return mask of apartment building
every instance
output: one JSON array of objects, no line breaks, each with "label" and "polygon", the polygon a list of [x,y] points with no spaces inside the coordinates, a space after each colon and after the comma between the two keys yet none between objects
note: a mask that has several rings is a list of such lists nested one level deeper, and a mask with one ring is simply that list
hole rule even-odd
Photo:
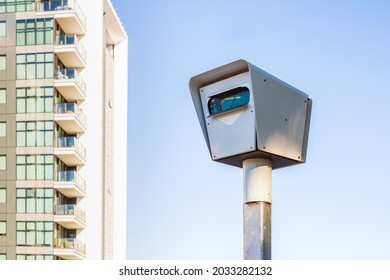
[{"label": "apartment building", "polygon": [[110,0],[0,0],[0,260],[49,260],[126,259],[126,252],[127,96],[127,36]]}]

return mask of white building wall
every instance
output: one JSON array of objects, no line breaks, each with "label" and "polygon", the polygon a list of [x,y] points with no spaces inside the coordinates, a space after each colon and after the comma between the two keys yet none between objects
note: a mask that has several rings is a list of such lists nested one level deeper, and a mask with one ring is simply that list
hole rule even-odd
[{"label": "white building wall", "polygon": [[127,39],[115,47],[115,74],[115,100],[114,117],[115,121],[114,128],[114,209],[114,250],[113,258],[117,260],[126,259],[127,253],[126,255],[127,212],[127,131],[128,107],[128,41]]},{"label": "white building wall", "polygon": [[103,1],[89,0],[85,0],[80,2],[88,3],[86,8],[83,4],[84,10],[87,20],[87,34],[84,39],[84,43],[87,50],[87,69],[83,71],[87,86],[87,98],[84,103],[87,119],[86,143],[87,151],[86,180],[87,184],[86,211],[86,255],[87,259],[103,259],[103,159],[102,151],[104,150],[103,141],[103,112],[104,100],[103,96],[104,82],[103,66],[104,58],[103,53],[104,47],[103,30]]}]

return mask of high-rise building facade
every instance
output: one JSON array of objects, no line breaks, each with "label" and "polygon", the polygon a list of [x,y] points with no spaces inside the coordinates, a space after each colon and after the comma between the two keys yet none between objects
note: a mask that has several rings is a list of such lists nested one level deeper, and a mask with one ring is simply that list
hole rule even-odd
[{"label": "high-rise building facade", "polygon": [[110,0],[0,0],[0,259],[16,260],[91,259],[126,259],[126,253],[127,95],[127,36]]}]

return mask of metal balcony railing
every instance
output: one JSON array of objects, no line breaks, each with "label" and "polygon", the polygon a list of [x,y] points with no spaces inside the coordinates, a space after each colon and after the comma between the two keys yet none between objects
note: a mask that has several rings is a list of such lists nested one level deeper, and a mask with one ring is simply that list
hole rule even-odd
[{"label": "metal balcony railing", "polygon": [[65,215],[74,216],[80,220],[84,222],[85,222],[85,212],[75,205],[69,204],[65,204],[67,205],[56,205],[55,214],[56,215]]},{"label": "metal balcony railing", "polygon": [[84,14],[76,0],[42,0],[39,2],[37,2],[37,11],[40,12],[56,11],[73,10],[75,11],[77,16],[81,22],[84,27],[86,26],[86,18]]},{"label": "metal balcony railing", "polygon": [[79,74],[76,68],[59,68],[57,69],[56,78],[58,80],[63,80],[74,79],[79,86],[82,90],[84,93],[86,90],[86,84],[85,82]]},{"label": "metal balcony railing", "polygon": [[74,238],[58,238],[56,239],[55,240],[55,248],[58,249],[74,249],[82,253],[83,254],[85,254],[85,244],[81,242]]},{"label": "metal balcony railing", "polygon": [[61,148],[74,148],[84,159],[86,155],[86,150],[85,148],[78,140],[75,136],[71,136],[69,137],[58,137],[56,140],[56,147]]},{"label": "metal balcony railing", "polygon": [[56,182],[74,182],[78,187],[84,191],[86,191],[86,183],[84,179],[75,171],[58,171],[56,174]]},{"label": "metal balcony railing", "polygon": [[75,114],[78,120],[85,126],[86,122],[86,117],[82,110],[78,107],[77,103],[57,103],[55,107],[55,113],[60,114]]},{"label": "metal balcony railing", "polygon": [[84,61],[86,60],[86,50],[83,46],[79,41],[77,36],[73,34],[68,34],[64,35],[56,35],[56,41],[55,39],[56,45],[74,45],[77,50]]}]

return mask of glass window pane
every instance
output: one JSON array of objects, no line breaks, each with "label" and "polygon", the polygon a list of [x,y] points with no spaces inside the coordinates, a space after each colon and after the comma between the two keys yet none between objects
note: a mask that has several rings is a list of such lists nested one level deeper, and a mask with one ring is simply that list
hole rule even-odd
[{"label": "glass window pane", "polygon": [[26,197],[26,189],[17,189],[16,193],[17,197]]},{"label": "glass window pane", "polygon": [[45,144],[44,131],[37,131],[36,136],[36,146],[43,147],[41,146],[45,146]]},{"label": "glass window pane", "polygon": [[26,243],[26,234],[23,230],[23,232],[17,232],[17,245],[25,245]]},{"label": "glass window pane", "polygon": [[53,170],[53,166],[52,164],[50,165],[46,165],[45,168],[45,180],[53,180],[54,173]]},{"label": "glass window pane", "polygon": [[34,131],[27,131],[26,135],[27,145],[28,147],[32,147],[36,146],[36,132]]},{"label": "glass window pane", "polygon": [[16,43],[18,46],[25,45],[26,45],[26,35],[24,31],[17,31],[16,36]]},{"label": "glass window pane", "polygon": [[29,79],[35,79],[36,77],[36,68],[39,68],[33,63],[29,63],[31,64],[27,64],[26,71],[27,71],[27,75],[26,78]]},{"label": "glass window pane", "polygon": [[6,11],[6,9],[5,0],[1,0],[0,3],[0,13],[5,13]]},{"label": "glass window pane", "polygon": [[26,169],[24,165],[20,166],[17,166],[16,168],[17,176],[17,180],[26,180]]},{"label": "glass window pane", "polygon": [[[45,99],[44,101],[44,97],[37,97],[36,101],[37,103],[37,112],[45,112],[44,103]],[[43,79],[43,76],[42,77]]]},{"label": "glass window pane", "polygon": [[27,175],[26,178],[28,180],[36,180],[36,175],[35,173],[36,169],[35,171],[35,166],[30,166],[29,164],[26,168]]},{"label": "glass window pane", "polygon": [[35,222],[26,222],[26,229],[29,230],[35,230],[36,229],[36,225]]},{"label": "glass window pane", "polygon": [[6,235],[6,222],[4,221],[0,221],[0,235]]},{"label": "glass window pane", "polygon": [[27,98],[26,103],[27,101],[26,108],[26,112],[29,113],[33,113],[35,112],[36,102],[35,98]]},{"label": "glass window pane", "polygon": [[6,135],[6,122],[0,122],[0,137],[5,137]]},{"label": "glass window pane", "polygon": [[54,106],[53,97],[45,97],[45,112],[53,112],[54,108]]},{"label": "glass window pane", "polygon": [[35,34],[34,30],[26,30],[26,45],[35,45]]},{"label": "glass window pane", "polygon": [[45,243],[43,243],[47,246],[53,246],[53,232],[46,232],[45,235]]},{"label": "glass window pane", "polygon": [[54,70],[54,66],[53,62],[47,62],[45,65],[45,77],[48,78],[53,78]]},{"label": "glass window pane", "polygon": [[44,169],[44,165],[37,165],[36,168],[36,179],[39,180],[44,180],[45,178]]},{"label": "glass window pane", "polygon": [[36,206],[36,202],[35,198],[29,198],[26,200],[27,208],[26,206],[27,213],[35,213]]},{"label": "glass window pane", "polygon": [[53,140],[54,142],[53,136],[53,134],[54,136],[53,131],[46,131],[45,136],[45,145],[46,147],[51,146],[53,146]]},{"label": "glass window pane", "polygon": [[36,78],[39,79],[45,78],[45,64],[43,63],[37,63],[36,66]]},{"label": "glass window pane", "polygon": [[16,67],[16,75],[17,79],[26,79],[26,68],[24,64],[18,64]]},{"label": "glass window pane", "polygon": [[17,132],[16,137],[17,146],[19,147],[23,147],[26,146],[26,133],[24,132]]},{"label": "glass window pane", "polygon": [[0,104],[2,104],[6,103],[6,89],[0,89]]},{"label": "glass window pane", "polygon": [[20,155],[21,156],[17,156],[17,164],[25,164],[26,162],[26,156]]},{"label": "glass window pane", "polygon": [[6,21],[0,21],[0,36],[6,36]]},{"label": "glass window pane", "polygon": [[23,198],[17,198],[17,213],[26,213],[26,200]]},{"label": "glass window pane", "polygon": [[45,199],[45,213],[53,213],[53,199]]},{"label": "glass window pane", "polygon": [[7,197],[7,193],[5,188],[1,188],[3,189],[0,189],[0,203],[6,203]]},{"label": "glass window pane", "polygon": [[35,237],[36,237],[35,231],[31,232],[27,232],[26,235],[26,245],[35,245],[36,243]]},{"label": "glass window pane", "polygon": [[4,155],[0,155],[0,170],[6,170],[6,156]]},{"label": "glass window pane", "polygon": [[23,97],[23,99],[19,98],[17,100],[17,113],[25,113],[26,111],[26,101]]},{"label": "glass window pane", "polygon": [[36,244],[39,245],[44,245],[44,232],[37,232],[36,235]]},{"label": "glass window pane", "polygon": [[6,70],[6,55],[0,55],[0,70]]}]

